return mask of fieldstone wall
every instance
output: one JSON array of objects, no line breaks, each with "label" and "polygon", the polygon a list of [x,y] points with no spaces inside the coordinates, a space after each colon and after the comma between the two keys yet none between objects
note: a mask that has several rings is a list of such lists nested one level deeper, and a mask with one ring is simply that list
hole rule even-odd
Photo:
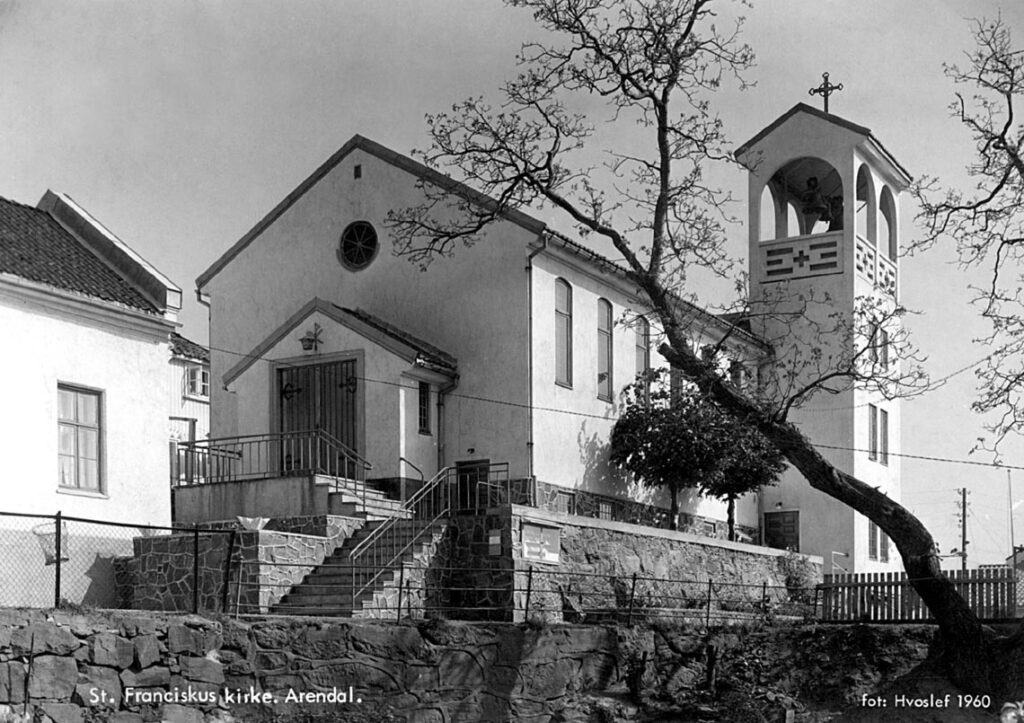
[{"label": "fieldstone wall", "polygon": [[262,530],[230,529],[239,525],[235,522],[211,525],[218,532],[204,531],[198,535],[198,579],[195,574],[195,535],[191,532],[150,537],[137,537],[134,541],[134,557],[118,564],[119,594],[123,607],[170,612],[192,612],[194,582],[199,579],[199,611],[236,611],[246,613],[264,613],[347,538],[364,524],[364,520],[339,516],[318,515],[270,520]]},{"label": "fieldstone wall", "polygon": [[[786,560],[793,554],[769,548],[603,520],[593,520],[513,506],[510,515],[511,556],[515,566],[516,620],[535,616],[548,621],[587,622],[622,618],[632,602],[633,616],[659,615],[688,616],[687,610],[702,611],[689,617],[710,617],[716,620],[741,619],[789,601],[800,592],[787,590]],[[527,558],[521,537],[523,524],[535,524],[558,529],[560,542],[559,558],[557,564]],[[803,556],[815,581],[821,581],[822,559]]]},{"label": "fieldstone wall", "polygon": [[[833,707],[855,703],[879,681],[896,676],[924,657],[932,631],[926,628],[819,627],[759,629],[723,628],[706,633],[663,625],[652,629],[562,625],[545,626],[429,621],[408,625],[282,618],[249,622],[137,613],[80,614],[0,611],[0,721],[24,714],[41,723],[81,723],[98,721],[187,723],[301,721],[427,723],[466,721],[511,721],[535,723],[576,720],[731,720],[748,707],[765,715],[742,720],[781,720],[800,695]],[[705,691],[710,665],[717,665],[718,676],[746,698],[716,698]],[[714,705],[723,705],[731,717],[717,716]]]},{"label": "fieldstone wall", "polygon": [[[655,614],[683,616],[687,610],[702,611],[699,616],[706,622],[709,596],[714,620],[762,617],[766,612],[796,614],[787,585],[786,561],[793,555],[769,548],[619,522],[555,513],[519,505],[490,508],[485,514],[452,516],[447,534],[431,562],[425,606],[443,616],[465,620],[520,621],[531,618],[553,622],[591,622],[623,618],[632,599],[635,618]],[[535,524],[558,531],[559,546],[557,563],[528,558],[522,539],[523,524]],[[816,582],[821,580],[821,559],[802,556]]]}]

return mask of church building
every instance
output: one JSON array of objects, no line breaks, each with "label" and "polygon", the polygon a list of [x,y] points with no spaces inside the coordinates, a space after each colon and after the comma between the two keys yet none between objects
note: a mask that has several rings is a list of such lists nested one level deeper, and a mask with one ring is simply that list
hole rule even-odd
[{"label": "church building", "polygon": [[[608,442],[624,389],[643,370],[664,365],[655,352],[658,330],[622,267],[522,212],[511,212],[476,243],[434,260],[426,271],[392,253],[385,222],[388,212],[424,202],[424,184],[453,190],[467,199],[481,199],[475,191],[364,137],[354,136],[197,279],[199,299],[209,307],[211,358],[211,438],[190,474],[193,482],[278,476],[312,466],[331,477],[355,479],[395,499],[405,499],[440,471],[451,467],[461,474],[455,508],[480,509],[493,497],[596,518],[657,522],[666,500],[638,497],[642,491],[608,463]],[[896,200],[908,177],[866,129],[800,104],[742,147],[739,154],[750,167],[751,290],[754,295],[781,283],[829,292],[838,308],[851,309],[857,294],[896,295]],[[816,493],[790,472],[783,484],[737,501],[739,538],[824,556],[827,569],[833,550],[846,570],[868,569],[867,561],[883,564],[884,541],[853,513]],[[881,485],[898,497],[898,409],[855,390],[814,404],[831,405],[826,416],[800,418],[814,425],[814,440],[844,448],[828,454],[843,469]],[[752,383],[771,359],[778,329],[738,327],[704,310],[688,307],[695,349],[726,340],[723,360],[741,383]],[[178,521],[324,512],[325,497],[309,490],[246,492],[232,498],[224,487],[199,510],[178,504]],[[841,196],[843,225],[832,231],[787,223],[787,211],[813,176],[828,197]],[[685,501],[683,528],[713,536],[725,536],[725,503],[698,498]],[[762,190],[777,218],[761,233]],[[868,208],[863,235],[853,233],[859,206]]]}]

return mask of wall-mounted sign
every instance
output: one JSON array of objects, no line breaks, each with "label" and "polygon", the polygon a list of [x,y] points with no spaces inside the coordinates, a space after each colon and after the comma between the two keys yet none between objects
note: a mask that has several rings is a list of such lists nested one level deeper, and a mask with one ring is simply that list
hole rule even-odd
[{"label": "wall-mounted sign", "polygon": [[559,563],[561,528],[544,526],[523,522],[521,530],[523,557],[527,559],[551,563]]}]

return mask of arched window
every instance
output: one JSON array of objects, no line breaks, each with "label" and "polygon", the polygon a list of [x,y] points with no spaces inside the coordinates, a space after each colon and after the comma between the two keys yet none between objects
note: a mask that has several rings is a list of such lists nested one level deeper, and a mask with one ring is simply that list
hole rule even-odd
[{"label": "arched window", "polygon": [[636,338],[635,342],[636,348],[636,374],[639,375],[646,372],[650,369],[650,325],[646,318],[638,315],[635,326]]},{"label": "arched window", "polygon": [[597,395],[599,399],[611,401],[613,378],[612,369],[613,365],[612,308],[610,302],[603,298],[598,300],[598,323],[597,327],[598,349]]},{"label": "arched window", "polygon": [[572,387],[572,287],[564,279],[558,278],[555,283],[555,331],[556,383],[566,386]]}]

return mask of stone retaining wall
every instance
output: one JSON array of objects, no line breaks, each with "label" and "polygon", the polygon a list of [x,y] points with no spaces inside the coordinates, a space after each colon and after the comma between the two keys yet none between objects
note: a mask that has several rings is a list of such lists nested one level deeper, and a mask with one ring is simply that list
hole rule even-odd
[{"label": "stone retaining wall", "polygon": [[[534,614],[550,622],[587,620],[587,610],[607,612],[626,608],[631,598],[637,609],[707,609],[708,587],[711,582],[716,618],[735,611],[737,620],[765,607],[764,602],[788,602],[785,562],[790,553],[765,547],[613,521],[562,514],[519,505],[489,508],[485,514],[452,517],[449,532],[431,564],[433,582],[443,588],[428,596],[428,605],[447,617],[470,620],[521,621]],[[529,559],[521,537],[524,523],[557,530],[557,563]],[[820,558],[803,556],[819,582],[822,564]],[[637,588],[632,589],[632,575],[640,577]]]},{"label": "stone retaining wall", "polygon": [[[317,515],[269,521],[262,530],[230,530],[231,523],[221,524],[222,532],[203,532],[199,534],[199,610],[209,612],[226,610],[247,613],[264,613],[347,538],[365,523],[360,519],[337,516]],[[170,612],[187,612],[193,609],[195,542],[193,532],[140,538],[134,539],[134,558],[120,562],[118,567],[122,607]]]},{"label": "stone retaining wall", "polygon": [[[931,630],[902,633],[891,626],[866,636],[851,627],[699,631],[676,628],[632,629],[592,626],[538,626],[428,621],[415,626],[282,618],[246,623],[140,613],[79,614],[0,611],[0,721],[27,712],[43,723],[84,723],[88,721],[195,723],[294,721],[437,723],[464,721],[514,721],[530,723],[576,720],[651,720],[644,713],[661,712],[660,720],[725,719],[686,715],[677,705],[705,683],[708,646],[714,646],[725,675],[733,659],[748,674],[752,664],[766,679],[758,684],[763,693],[769,680],[787,679],[771,697],[755,701],[761,713],[776,721],[803,686],[838,704],[871,688],[848,684],[841,661],[859,661],[858,680],[879,680],[879,671],[894,676],[921,657]],[[740,665],[740,657],[751,651],[755,658]],[[748,685],[742,688],[751,699],[756,691]],[[852,649],[863,650],[864,655],[846,655]]]}]

